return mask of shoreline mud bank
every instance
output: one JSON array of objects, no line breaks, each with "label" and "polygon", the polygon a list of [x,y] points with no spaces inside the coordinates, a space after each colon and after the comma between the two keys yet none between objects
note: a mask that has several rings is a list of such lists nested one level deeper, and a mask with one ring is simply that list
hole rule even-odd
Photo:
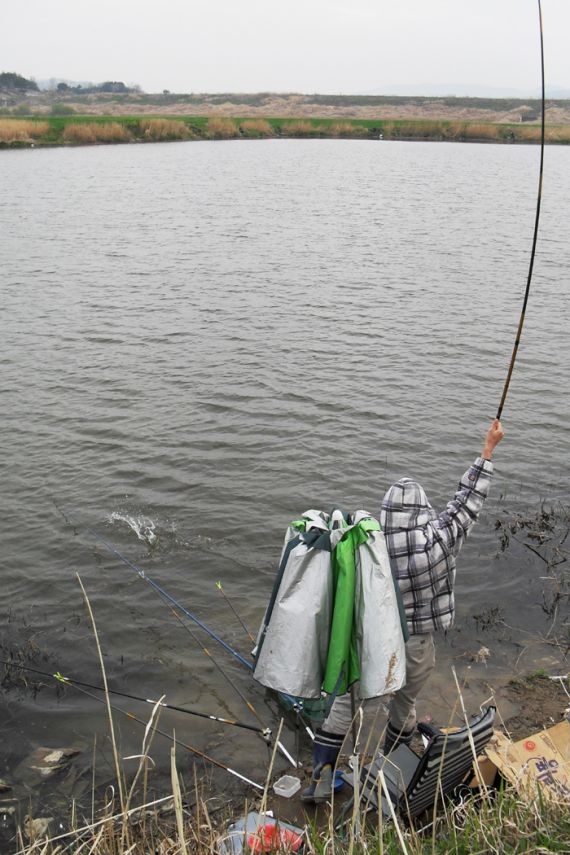
[{"label": "shoreline mud bank", "polygon": [[[298,795],[288,799],[274,795],[270,763],[265,793],[246,796],[224,789],[217,793],[202,771],[179,751],[176,758],[177,775],[182,785],[180,796],[166,771],[145,769],[126,806],[120,804],[112,782],[94,789],[89,786],[90,774],[78,771],[83,765],[75,749],[38,748],[13,771],[2,774],[0,785],[0,842],[10,850],[32,855],[37,852],[56,853],[60,844],[84,846],[87,840],[94,844],[100,834],[98,852],[121,853],[127,837],[134,852],[154,851],[168,853],[178,852],[181,821],[189,851],[201,853],[215,851],[216,842],[228,824],[251,810],[270,811],[280,820],[303,828],[309,823],[314,840],[330,832],[328,807],[310,808],[303,804]],[[504,690],[518,711],[497,727],[515,741],[556,724],[568,715],[570,700],[568,680],[554,679],[544,674],[536,673],[510,680]],[[302,753],[303,766],[294,773],[306,784],[310,776],[310,750],[306,746]],[[76,799],[69,784],[85,778],[81,796]],[[340,791],[335,813],[346,800],[348,794]],[[23,797],[17,775],[22,777],[27,794]],[[122,806],[129,810],[127,819],[121,818]],[[153,840],[153,850],[145,849],[149,839]],[[348,756],[341,756],[341,765],[345,765]],[[436,851],[456,852],[450,848]]]}]

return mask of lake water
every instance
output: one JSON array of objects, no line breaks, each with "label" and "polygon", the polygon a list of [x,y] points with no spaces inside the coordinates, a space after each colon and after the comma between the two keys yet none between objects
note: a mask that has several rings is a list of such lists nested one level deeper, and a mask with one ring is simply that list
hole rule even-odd
[{"label": "lake water", "polygon": [[[422,481],[436,508],[450,500],[462,473],[480,450],[486,427],[498,408],[526,283],[535,211],[539,152],[537,147],[386,142],[273,140],[165,144],[0,152],[2,444],[2,656],[22,650],[32,667],[100,683],[96,649],[76,574],[80,574],[95,615],[112,688],[252,721],[242,701],[152,590],[88,532],[93,528],[239,650],[247,654],[250,642],[216,586],[218,579],[243,621],[255,632],[268,598],[288,520],[310,507],[378,510],[382,495],[393,481],[407,474]],[[541,606],[545,563],[523,547],[499,555],[495,519],[508,512],[533,514],[545,503],[568,503],[568,386],[570,148],[547,148],[542,216],[532,289],[521,349],[503,416],[507,437],[497,451],[495,484],[483,516],[459,560],[456,629],[439,642],[439,669],[421,711],[443,715],[453,693],[450,664],[469,680],[468,700],[478,704],[516,672],[556,666],[558,650],[536,640],[551,626]],[[2,778],[36,745],[79,745],[88,758],[97,732],[100,776],[112,777],[104,711],[94,699],[69,689],[59,698],[48,679],[38,693],[15,687],[0,696],[4,740]],[[162,727],[251,777],[264,779],[268,753],[258,738],[199,719],[163,712]],[[274,728],[275,708],[240,665],[202,635],[209,649]],[[120,725],[121,752],[138,752],[143,730],[125,720]],[[501,626],[483,632],[480,615],[500,609]],[[169,746],[157,737],[152,754],[161,766]],[[486,664],[471,661],[482,644],[492,653]],[[146,717],[150,708],[116,701]],[[144,522],[147,541],[136,536]]]}]

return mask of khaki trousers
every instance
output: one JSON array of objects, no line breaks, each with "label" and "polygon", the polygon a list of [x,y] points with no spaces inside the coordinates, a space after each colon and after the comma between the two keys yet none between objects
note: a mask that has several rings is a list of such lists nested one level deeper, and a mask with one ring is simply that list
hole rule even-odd
[{"label": "khaki trousers", "polygon": [[[411,635],[406,645],[406,684],[390,697],[367,699],[356,702],[363,707],[381,700],[389,702],[389,720],[394,730],[406,732],[413,730],[417,722],[416,699],[429,677],[435,666],[435,646],[432,634]],[[346,734],[352,722],[352,712],[351,695],[348,693],[335,699],[328,716],[321,726],[325,732],[335,734]],[[358,700],[358,684],[355,684],[355,696]]]}]

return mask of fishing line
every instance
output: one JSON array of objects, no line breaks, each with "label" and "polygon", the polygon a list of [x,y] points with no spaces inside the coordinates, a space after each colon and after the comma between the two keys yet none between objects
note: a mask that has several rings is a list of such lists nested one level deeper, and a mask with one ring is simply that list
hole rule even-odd
[{"label": "fishing line", "polygon": [[534,231],[530,261],[527,281],[523,304],[511,359],[496,418],[500,420],[507,394],[521,338],[530,289],[537,241],[540,214],[542,190],[545,137],[545,83],[543,34],[541,0],[538,0],[538,7],[540,34],[542,95],[540,167]]},{"label": "fishing line", "polygon": [[[159,704],[162,708],[212,720],[223,724],[245,729],[258,733],[268,742],[271,738],[271,732],[269,728],[264,729],[252,725],[191,709],[138,696],[117,690],[107,689],[110,694],[153,705]],[[8,667],[25,671],[46,677],[50,677],[63,684],[67,684],[77,687],[81,686],[99,691],[105,691],[104,687],[65,676],[58,672],[54,674],[17,663],[0,659],[0,663]]]},{"label": "fishing line", "polygon": [[216,581],[216,587],[222,595],[225,601],[230,608],[244,630],[249,639],[253,644],[256,641],[241,618],[231,601],[226,594],[222,585],[221,581]]},{"label": "fishing line", "polygon": [[105,540],[95,529],[88,529],[88,532],[98,540],[113,554],[122,562],[136,572],[138,576],[149,584],[165,600],[171,604],[202,629],[213,639],[250,671],[253,671],[253,665],[238,652],[228,644],[202,622],[197,616],[192,613],[172,596],[163,588],[146,574],[144,570],[128,558],[119,552],[114,545]]}]

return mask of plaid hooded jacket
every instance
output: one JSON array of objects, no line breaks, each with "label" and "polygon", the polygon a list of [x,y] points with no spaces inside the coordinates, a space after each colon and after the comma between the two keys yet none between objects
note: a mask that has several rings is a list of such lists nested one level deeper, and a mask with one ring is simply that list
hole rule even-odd
[{"label": "plaid hooded jacket", "polygon": [[489,490],[493,469],[492,461],[479,457],[462,477],[457,492],[445,511],[438,515],[431,506],[421,485],[411,479],[403,478],[390,488],[383,499],[380,519],[392,565],[402,595],[408,627],[411,634],[423,634],[438,630],[446,630],[452,625],[454,617],[454,587],[457,556],[471,528],[477,519]]}]

